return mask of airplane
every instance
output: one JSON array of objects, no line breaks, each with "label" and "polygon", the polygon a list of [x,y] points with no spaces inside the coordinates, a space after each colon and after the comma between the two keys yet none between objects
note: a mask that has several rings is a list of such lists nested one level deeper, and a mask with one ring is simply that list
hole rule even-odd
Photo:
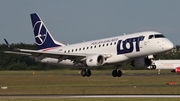
[{"label": "airplane", "polygon": [[158,71],[159,69],[158,74],[160,74],[160,70],[163,69],[168,69],[172,71],[170,72],[176,73],[180,73],[180,60],[153,60],[152,65],[147,67],[150,69],[158,69]]},{"label": "airplane", "polygon": [[[158,32],[153,31],[149,31],[141,32],[130,34],[126,34],[119,36],[107,38],[96,40],[79,43],[68,45],[66,45],[55,40],[48,30],[47,28],[37,13],[34,13],[30,14],[34,34],[35,42],[37,46],[37,50],[21,49],[16,49],[8,51],[5,51],[5,53],[18,54],[28,56],[38,62],[53,64],[59,65],[72,66],[79,66],[84,67],[81,72],[82,77],[87,77],[91,76],[91,72],[90,68],[95,67],[111,65],[115,66],[115,68],[112,72],[112,76],[115,77],[121,77],[122,73],[123,72],[117,68],[123,64],[121,63],[126,63],[131,62],[131,64],[135,67],[143,67],[146,65],[150,65],[151,63],[151,59],[154,57],[152,56],[160,53],[165,52],[173,48],[173,43],[162,34]],[[8,46],[9,47],[9,43],[5,41]]]}]

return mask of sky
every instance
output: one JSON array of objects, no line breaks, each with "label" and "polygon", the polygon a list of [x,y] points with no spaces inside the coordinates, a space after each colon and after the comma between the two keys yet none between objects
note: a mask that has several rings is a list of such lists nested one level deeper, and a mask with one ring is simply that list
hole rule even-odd
[{"label": "sky", "polygon": [[0,44],[4,44],[4,37],[11,43],[24,43],[31,44],[35,43],[35,41],[30,18],[30,13],[38,13],[41,18],[52,35],[54,39],[60,42],[68,44],[77,43],[84,41],[88,41],[97,39],[110,37],[122,35],[125,33],[127,34],[144,31],[156,31],[162,33],[176,45],[180,45],[180,0],[1,0],[0,3],[0,39]]}]

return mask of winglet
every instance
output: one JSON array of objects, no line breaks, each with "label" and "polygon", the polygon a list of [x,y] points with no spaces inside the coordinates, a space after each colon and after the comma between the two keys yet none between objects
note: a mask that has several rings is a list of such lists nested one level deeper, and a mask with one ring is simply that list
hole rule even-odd
[{"label": "winglet", "polygon": [[4,37],[4,40],[6,44],[10,50],[14,50],[12,47]]}]

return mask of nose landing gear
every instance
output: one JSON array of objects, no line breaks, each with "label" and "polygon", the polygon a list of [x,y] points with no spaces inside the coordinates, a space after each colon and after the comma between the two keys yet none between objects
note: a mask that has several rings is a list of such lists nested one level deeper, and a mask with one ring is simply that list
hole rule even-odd
[{"label": "nose landing gear", "polygon": [[152,65],[152,68],[150,69],[154,69],[152,70],[156,69],[156,65]]}]

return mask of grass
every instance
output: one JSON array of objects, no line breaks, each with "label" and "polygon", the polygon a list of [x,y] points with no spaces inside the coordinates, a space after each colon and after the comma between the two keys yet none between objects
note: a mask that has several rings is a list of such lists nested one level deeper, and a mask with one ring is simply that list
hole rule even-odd
[{"label": "grass", "polygon": [[57,98],[53,99],[55,98],[50,99],[46,99],[32,98],[33,99],[29,98],[23,98],[25,99],[19,98],[13,98],[15,99],[9,98],[5,98],[7,99],[0,99],[0,101],[86,101],[84,100],[89,101],[179,101],[179,98],[69,98],[55,99]]},{"label": "grass", "polygon": [[[79,73],[81,71],[77,70],[57,70],[53,71],[1,71],[0,74],[0,87],[5,86],[9,88],[4,90],[0,89],[0,95],[16,95],[20,94],[24,95],[31,94],[53,94],[51,95],[60,94],[180,94],[180,85],[168,85],[165,83],[170,82],[176,82],[180,83],[179,75],[173,74],[168,71],[161,71],[162,73],[161,75],[157,75],[157,71],[153,70],[128,70],[124,71],[124,75],[123,76],[119,78],[115,78],[111,76],[111,71],[109,70],[92,70],[92,76],[90,77],[81,77]],[[75,101],[77,100],[73,100],[71,101]]]}]

